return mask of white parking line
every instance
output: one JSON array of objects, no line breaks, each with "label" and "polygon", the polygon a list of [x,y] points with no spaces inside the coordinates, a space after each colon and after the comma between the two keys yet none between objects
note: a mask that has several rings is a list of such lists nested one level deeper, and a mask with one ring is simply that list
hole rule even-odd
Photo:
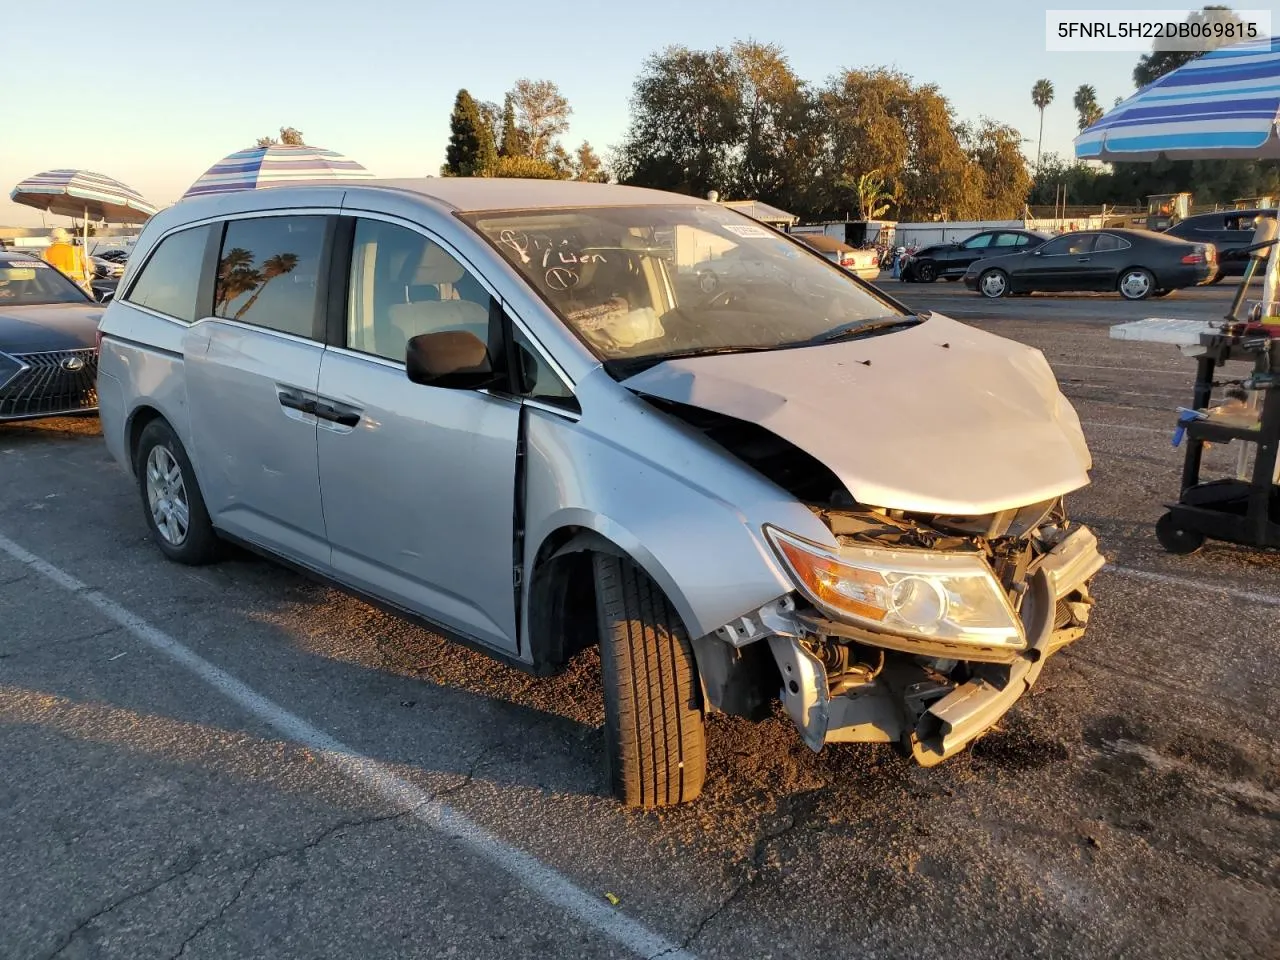
[{"label": "white parking line", "polygon": [[308,747],[353,780],[395,807],[407,811],[434,831],[458,843],[512,877],[525,888],[640,957],[664,956],[677,960],[696,960],[696,956],[622,913],[597,896],[588,893],[556,870],[491,834],[471,820],[395,774],[389,767],[358,753],[262,695],[157,628],[59,568],[32,554],[0,533],[0,551],[72,593],[149,646],[180,664],[214,689],[294,742]]},{"label": "white parking line", "polygon": [[1109,564],[1102,570],[1130,578],[1186,588],[1198,591],[1219,593],[1247,602],[1270,606],[1280,606],[1280,595],[1244,590],[1201,580],[1139,569],[1121,565]]}]

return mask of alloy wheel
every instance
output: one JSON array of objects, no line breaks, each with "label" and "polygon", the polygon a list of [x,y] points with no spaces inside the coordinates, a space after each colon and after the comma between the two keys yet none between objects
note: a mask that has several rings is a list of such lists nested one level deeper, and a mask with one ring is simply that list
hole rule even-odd
[{"label": "alloy wheel", "polygon": [[186,539],[190,520],[190,509],[181,468],[176,459],[166,447],[157,444],[149,453],[146,463],[146,488],[148,504],[156,528],[165,541],[174,546],[181,546]]}]

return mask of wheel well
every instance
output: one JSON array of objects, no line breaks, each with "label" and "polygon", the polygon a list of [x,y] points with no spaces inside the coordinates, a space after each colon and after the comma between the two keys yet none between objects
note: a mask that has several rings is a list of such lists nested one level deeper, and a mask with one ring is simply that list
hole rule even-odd
[{"label": "wheel well", "polygon": [[593,531],[577,527],[566,527],[554,532],[543,541],[535,558],[529,584],[529,643],[534,669],[540,673],[553,673],[561,667],[575,654],[599,643],[592,554],[601,551],[625,555],[621,549]]},{"label": "wheel well", "polygon": [[164,420],[163,415],[153,407],[143,405],[132,413],[129,421],[127,430],[129,461],[132,466],[136,459],[137,447],[143,431],[147,425],[156,420]]}]

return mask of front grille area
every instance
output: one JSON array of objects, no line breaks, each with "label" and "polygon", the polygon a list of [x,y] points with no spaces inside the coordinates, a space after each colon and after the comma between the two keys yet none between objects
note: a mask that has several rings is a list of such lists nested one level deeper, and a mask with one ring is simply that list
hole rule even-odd
[{"label": "front grille area", "polygon": [[[0,388],[0,420],[46,416],[96,409],[98,404],[96,385],[98,354],[94,348],[9,355],[28,367]],[[67,369],[78,364],[83,364],[77,369]]]}]

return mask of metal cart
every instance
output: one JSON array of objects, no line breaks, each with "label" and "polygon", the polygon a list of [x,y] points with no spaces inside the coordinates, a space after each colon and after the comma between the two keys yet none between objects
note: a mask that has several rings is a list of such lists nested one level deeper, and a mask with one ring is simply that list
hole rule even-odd
[{"label": "metal cart", "polygon": [[[1263,309],[1272,298],[1269,275],[1262,303],[1257,304],[1248,319],[1244,310],[1246,291],[1264,256],[1277,244],[1278,225],[1273,219],[1259,225],[1254,242],[1247,250],[1251,258],[1222,328],[1201,334],[1192,408],[1183,411],[1174,443],[1183,435],[1187,440],[1180,497],[1156,523],[1157,539],[1168,552],[1187,555],[1200,549],[1208,538],[1257,547],[1280,548],[1280,487],[1276,483],[1277,450],[1280,445],[1280,327],[1264,322]],[[1197,412],[1207,408],[1215,385],[1215,371],[1229,360],[1252,361],[1253,373],[1239,385],[1263,398],[1257,425],[1237,426],[1201,418]],[[1245,479],[1237,477],[1200,480],[1203,451],[1206,442],[1226,443],[1232,440],[1257,444],[1252,473]],[[1241,474],[1247,459],[1241,454]]]},{"label": "metal cart", "polygon": [[[1187,441],[1179,501],[1170,505],[1155,527],[1158,540],[1168,552],[1187,555],[1200,549],[1208,538],[1257,547],[1280,548],[1280,488],[1274,481],[1280,437],[1280,339],[1254,324],[1241,329],[1226,328],[1222,333],[1202,334],[1192,409],[1206,409],[1215,383],[1214,372],[1228,360],[1250,360],[1255,368],[1245,387],[1262,391],[1261,417],[1257,428],[1237,427],[1198,418],[1179,421]],[[1224,443],[1233,440],[1257,444],[1252,474],[1248,479],[1224,478],[1201,481],[1203,447],[1206,442]]]}]

